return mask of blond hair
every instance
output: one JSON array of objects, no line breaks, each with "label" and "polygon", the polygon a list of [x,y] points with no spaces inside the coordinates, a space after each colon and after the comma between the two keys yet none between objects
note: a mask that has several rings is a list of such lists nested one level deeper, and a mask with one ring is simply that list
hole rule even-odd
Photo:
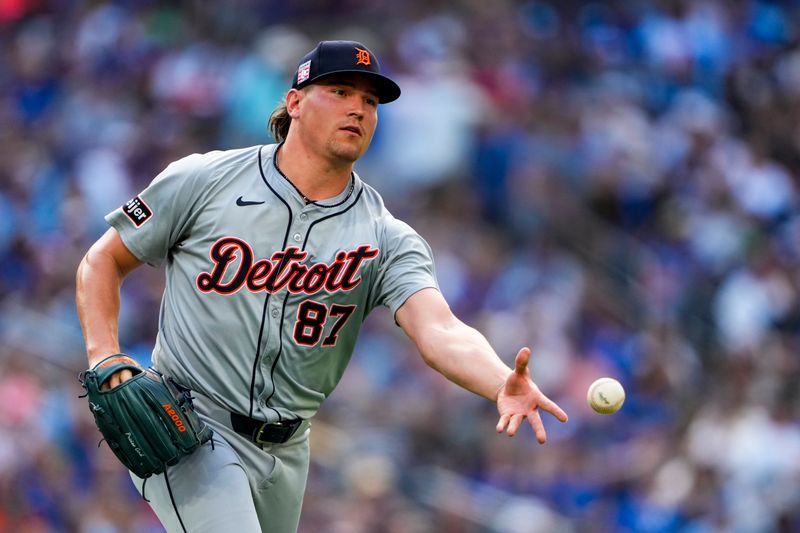
[{"label": "blond hair", "polygon": [[271,134],[277,143],[285,142],[292,119],[288,112],[285,97],[278,105],[272,113],[270,117],[268,127]]}]

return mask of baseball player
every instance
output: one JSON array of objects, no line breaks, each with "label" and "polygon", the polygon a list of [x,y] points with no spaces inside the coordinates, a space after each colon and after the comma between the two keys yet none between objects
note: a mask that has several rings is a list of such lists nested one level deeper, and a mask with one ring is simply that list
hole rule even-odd
[{"label": "baseball player", "polygon": [[[360,42],[324,40],[300,61],[291,88],[269,122],[278,144],[190,155],[169,165],[145,190],[106,217],[112,227],[88,251],[77,272],[77,302],[91,366],[118,352],[119,287],[127,274],[144,263],[157,265],[166,260],[166,280],[152,360],[153,368],[191,391],[198,415],[214,430],[213,438],[164,472],[146,479],[132,478],[169,532],[288,532],[297,530],[309,464],[309,422],[339,381],[351,357],[360,326],[371,310],[380,304],[389,308],[398,324],[414,342],[427,364],[455,383],[498,404],[499,419],[495,430],[513,436],[527,419],[541,444],[547,439],[539,412],[547,411],[564,423],[568,415],[536,387],[527,368],[530,350],[520,349],[513,370],[504,364],[481,334],[455,318],[437,287],[431,251],[417,232],[388,213],[379,194],[353,171],[353,164],[366,152],[376,127],[378,106],[399,98],[401,88],[381,72],[377,57]],[[115,373],[104,387],[111,391],[133,375],[128,369]]]}]

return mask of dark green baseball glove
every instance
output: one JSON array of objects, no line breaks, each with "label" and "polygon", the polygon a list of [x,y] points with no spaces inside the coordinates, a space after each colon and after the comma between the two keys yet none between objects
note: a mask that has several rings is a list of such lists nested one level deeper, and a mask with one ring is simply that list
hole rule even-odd
[{"label": "dark green baseball glove", "polygon": [[[212,431],[194,412],[188,390],[182,388],[152,369],[144,369],[128,356],[117,354],[104,359],[91,369],[82,372],[80,380],[87,393],[90,408],[98,428],[109,446],[125,467],[141,478],[164,472],[167,465],[174,465],[212,437]],[[134,377],[111,389],[101,390],[103,383],[115,373],[128,368]]]}]

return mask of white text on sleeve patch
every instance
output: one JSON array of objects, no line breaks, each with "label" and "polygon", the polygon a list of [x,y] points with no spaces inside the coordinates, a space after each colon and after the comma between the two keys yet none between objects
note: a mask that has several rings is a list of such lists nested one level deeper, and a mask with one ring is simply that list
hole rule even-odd
[{"label": "white text on sleeve patch", "polygon": [[145,222],[151,218],[153,214],[151,209],[149,207],[140,197],[136,196],[124,204],[122,207],[123,212],[129,217],[136,227],[142,226]]}]

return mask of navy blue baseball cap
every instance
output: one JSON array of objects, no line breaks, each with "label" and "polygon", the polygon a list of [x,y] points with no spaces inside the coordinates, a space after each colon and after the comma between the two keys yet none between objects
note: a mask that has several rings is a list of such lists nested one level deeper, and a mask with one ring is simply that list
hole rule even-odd
[{"label": "navy blue baseball cap", "polygon": [[301,60],[294,76],[292,87],[299,89],[317,81],[324,76],[341,73],[359,73],[367,75],[375,83],[380,103],[388,103],[399,98],[401,91],[398,85],[388,77],[380,73],[380,65],[378,60],[372,52],[361,43],[354,41],[322,41]]}]

